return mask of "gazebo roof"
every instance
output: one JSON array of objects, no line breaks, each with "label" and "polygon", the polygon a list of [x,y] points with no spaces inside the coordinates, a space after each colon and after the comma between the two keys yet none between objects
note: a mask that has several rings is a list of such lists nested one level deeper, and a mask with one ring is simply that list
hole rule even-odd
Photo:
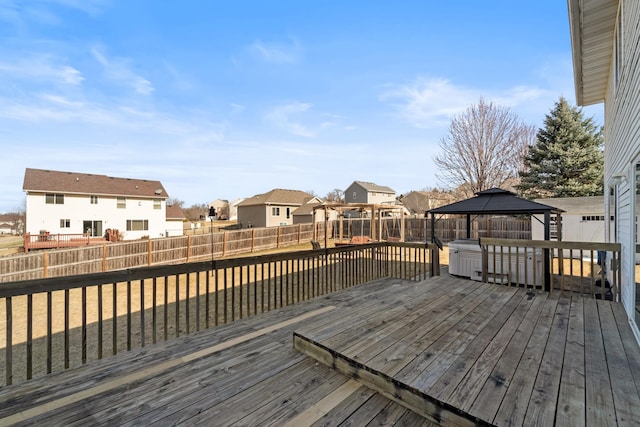
[{"label": "gazebo roof", "polygon": [[466,214],[489,215],[526,214],[561,213],[565,211],[551,206],[521,198],[509,191],[498,188],[493,188],[488,190],[477,192],[475,196],[468,199],[457,202],[429,210],[427,213],[438,214]]}]

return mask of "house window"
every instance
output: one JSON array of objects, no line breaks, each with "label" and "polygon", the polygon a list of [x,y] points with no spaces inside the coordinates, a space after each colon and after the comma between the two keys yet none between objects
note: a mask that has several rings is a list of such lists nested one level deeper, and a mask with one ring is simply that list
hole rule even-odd
[{"label": "house window", "polygon": [[64,194],[56,194],[46,193],[45,198],[46,204],[64,204]]},{"label": "house window", "polygon": [[287,207],[286,210],[286,218],[289,219],[290,219],[290,214],[291,212],[289,207]]},{"label": "house window", "polygon": [[154,199],[153,202],[153,209],[161,209],[161,199]]},{"label": "house window", "polygon": [[148,230],[148,220],[127,220],[127,231],[139,231]]},{"label": "house window", "polygon": [[357,198],[357,193],[358,192],[354,191],[352,197],[354,200]]},{"label": "house window", "polygon": [[122,209],[126,208],[126,198],[124,197],[117,197],[117,208],[122,208]]},{"label": "house window", "polygon": [[70,219],[60,219],[60,228],[70,228]]},{"label": "house window", "polygon": [[98,196],[96,195],[91,195],[90,198],[90,203],[93,204],[98,204]]},{"label": "house window", "polygon": [[278,207],[272,207],[272,216],[280,216],[280,208]]}]

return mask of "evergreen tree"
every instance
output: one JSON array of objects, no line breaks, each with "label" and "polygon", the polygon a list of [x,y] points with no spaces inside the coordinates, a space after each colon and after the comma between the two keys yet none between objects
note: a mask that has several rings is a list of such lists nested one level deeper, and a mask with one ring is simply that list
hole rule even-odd
[{"label": "evergreen tree", "polygon": [[524,170],[519,173],[520,183],[517,187],[524,197],[533,198],[603,195],[603,138],[602,129],[595,124],[592,118],[585,119],[580,108],[570,106],[562,96],[549,114],[545,116],[544,127],[538,130],[535,145],[530,145],[524,160]]}]

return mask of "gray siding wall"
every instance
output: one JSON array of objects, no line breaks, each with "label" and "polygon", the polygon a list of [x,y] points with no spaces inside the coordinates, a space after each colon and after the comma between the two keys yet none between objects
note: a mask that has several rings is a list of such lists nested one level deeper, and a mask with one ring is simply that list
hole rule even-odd
[{"label": "gray siding wall", "polygon": [[[622,297],[630,319],[634,319],[635,253],[635,219],[637,215],[635,189],[635,162],[640,159],[640,68],[636,65],[640,63],[640,1],[624,1],[623,33],[623,64],[617,85],[614,81],[614,63],[612,63],[605,104],[605,188],[611,187],[613,176],[622,173],[628,177],[618,187],[618,232],[623,254],[622,263],[623,282]],[[606,206],[608,211],[609,192],[606,192],[607,196]],[[616,236],[607,236],[613,241]],[[639,333],[635,324],[635,334]]]}]

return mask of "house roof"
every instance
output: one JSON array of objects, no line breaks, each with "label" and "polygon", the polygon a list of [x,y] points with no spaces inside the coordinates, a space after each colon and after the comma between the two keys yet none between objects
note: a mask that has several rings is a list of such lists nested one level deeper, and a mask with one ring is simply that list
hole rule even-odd
[{"label": "house roof", "polygon": [[274,189],[266,193],[255,195],[242,201],[238,206],[272,205],[273,204],[284,205],[299,206],[305,203],[313,197],[313,196],[305,192],[297,190],[281,189]]},{"label": "house roof", "polygon": [[576,100],[578,105],[589,105],[602,102],[605,97],[610,68],[613,56],[615,27],[619,0],[568,0],[570,31],[572,47]]},{"label": "house roof", "polygon": [[535,199],[536,202],[548,204],[549,205],[561,209],[570,214],[603,214],[605,205],[604,196],[587,196],[583,197],[550,198],[544,199]]},{"label": "house roof", "polygon": [[353,181],[355,182],[351,185],[356,184],[360,186],[366,190],[372,192],[378,192],[395,194],[394,190],[387,186],[383,186],[368,182],[360,181]]},{"label": "house roof", "polygon": [[513,193],[499,188],[494,188],[476,193],[474,197],[430,210],[429,213],[448,214],[466,214],[489,215],[524,214],[535,214],[548,212],[553,213],[560,213],[564,210],[547,205],[524,199],[517,196]]},{"label": "house roof", "polygon": [[167,205],[166,208],[166,219],[171,220],[183,220],[187,217],[179,206],[175,206]]},{"label": "house roof", "polygon": [[23,186],[24,192],[46,192],[70,194],[81,194],[137,197],[150,198],[169,198],[167,193],[160,181],[111,177],[104,175],[45,170],[26,168]]}]

